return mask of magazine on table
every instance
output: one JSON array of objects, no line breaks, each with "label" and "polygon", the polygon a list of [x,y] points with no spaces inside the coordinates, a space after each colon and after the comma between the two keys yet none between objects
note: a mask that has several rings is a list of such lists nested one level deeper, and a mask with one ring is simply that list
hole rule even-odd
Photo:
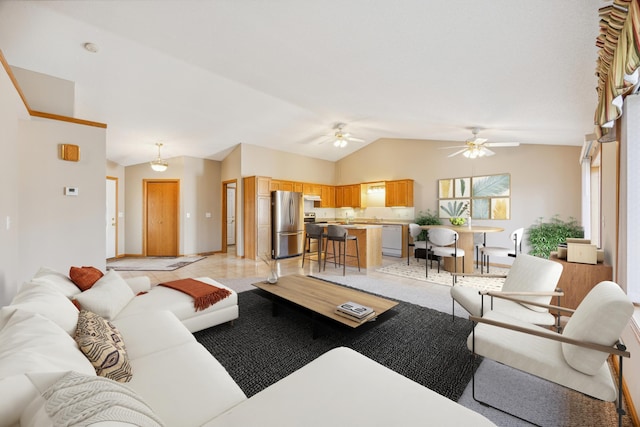
[{"label": "magazine on table", "polygon": [[362,319],[366,317],[371,315],[374,311],[371,307],[369,307],[349,301],[339,305],[336,309],[338,311],[349,315],[358,319]]}]

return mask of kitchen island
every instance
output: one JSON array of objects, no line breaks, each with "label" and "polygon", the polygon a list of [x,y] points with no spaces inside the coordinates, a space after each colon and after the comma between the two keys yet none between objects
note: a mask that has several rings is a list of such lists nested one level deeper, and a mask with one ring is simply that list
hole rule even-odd
[{"label": "kitchen island", "polygon": [[[326,224],[318,224],[325,226],[325,233],[327,225],[338,225],[342,226],[348,230],[348,234],[357,236],[359,251],[361,268],[372,268],[382,266],[382,225],[376,224],[350,224],[328,223]],[[346,262],[347,266],[357,267],[356,246],[354,242],[347,242],[347,253]],[[333,255],[333,246],[330,241],[327,250],[327,254],[330,259]],[[333,263],[331,259],[327,264],[328,269]],[[337,251],[338,245],[335,246]]]}]

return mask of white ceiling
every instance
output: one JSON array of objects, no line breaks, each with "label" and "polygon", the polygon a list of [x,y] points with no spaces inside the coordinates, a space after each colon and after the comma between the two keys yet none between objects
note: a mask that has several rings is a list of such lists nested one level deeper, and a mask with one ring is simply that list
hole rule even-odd
[{"label": "white ceiling", "polygon": [[[59,1],[5,1],[0,1],[0,46],[9,64],[76,82],[76,117],[107,123],[107,158],[125,166],[149,161],[157,155],[156,142],[164,142],[163,157],[190,156],[222,160],[237,143],[247,143],[334,161],[380,138],[405,138],[459,142],[471,137],[471,126],[486,128],[479,134],[492,142],[511,141],[538,144],[581,145],[585,134],[593,132],[593,114],[596,106],[595,69],[600,0],[468,0],[446,1],[416,0],[315,0]],[[347,123],[346,131],[367,141],[339,149],[324,141],[337,121]],[[100,52],[94,54],[82,49],[85,42],[97,43]]]}]

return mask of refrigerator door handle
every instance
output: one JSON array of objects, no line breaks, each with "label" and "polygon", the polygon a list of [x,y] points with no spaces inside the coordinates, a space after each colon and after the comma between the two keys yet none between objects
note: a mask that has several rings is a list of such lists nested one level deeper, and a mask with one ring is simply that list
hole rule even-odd
[{"label": "refrigerator door handle", "polygon": [[279,235],[284,236],[288,236],[301,234],[301,232],[299,231],[295,232],[282,232],[278,233]]}]

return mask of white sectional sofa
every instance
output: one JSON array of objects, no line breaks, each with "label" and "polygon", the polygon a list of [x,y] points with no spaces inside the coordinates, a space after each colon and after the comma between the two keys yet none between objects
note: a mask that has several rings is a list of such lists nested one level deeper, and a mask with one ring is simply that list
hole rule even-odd
[{"label": "white sectional sofa", "polygon": [[[488,426],[493,424],[485,418],[347,348],[334,349],[282,380],[248,399],[224,368],[194,337],[190,331],[237,317],[237,296],[234,292],[217,310],[201,314],[181,309],[179,292],[168,289],[158,292],[155,287],[148,293],[133,297],[123,306],[124,283],[134,295],[148,287],[148,281],[137,279],[126,282],[115,273],[104,276],[113,291],[116,303],[103,295],[93,307],[111,316],[110,323],[121,336],[132,373],[130,381],[123,384],[96,375],[96,370],[73,339],[79,312],[68,297],[84,300],[66,276],[46,269],[40,271],[32,281],[23,285],[11,304],[0,309],[0,398],[0,426],[51,426],[63,419],[77,421],[85,417],[88,421],[77,425],[123,426],[129,425],[186,427],[191,426],[323,426],[341,424],[376,426],[389,425],[463,425]],[[341,382],[362,387],[357,393],[348,387],[336,387]],[[208,283],[223,286],[209,279],[200,278]]]}]

